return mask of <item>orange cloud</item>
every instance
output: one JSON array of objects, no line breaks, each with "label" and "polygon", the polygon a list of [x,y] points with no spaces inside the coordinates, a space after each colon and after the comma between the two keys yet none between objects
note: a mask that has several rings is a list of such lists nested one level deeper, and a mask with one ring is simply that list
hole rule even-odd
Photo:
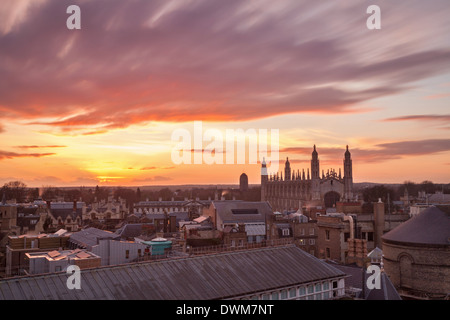
[{"label": "orange cloud", "polygon": [[16,146],[16,148],[23,149],[30,149],[47,148],[64,148],[68,146],[60,145],[47,145],[43,146],[33,145],[27,145],[29,146],[23,145],[25,146]]},{"label": "orange cloud", "polygon": [[55,155],[55,153],[22,153],[24,154],[19,153],[3,151],[0,151],[0,160],[7,159],[19,158],[30,157],[35,157],[37,158],[42,157]]}]

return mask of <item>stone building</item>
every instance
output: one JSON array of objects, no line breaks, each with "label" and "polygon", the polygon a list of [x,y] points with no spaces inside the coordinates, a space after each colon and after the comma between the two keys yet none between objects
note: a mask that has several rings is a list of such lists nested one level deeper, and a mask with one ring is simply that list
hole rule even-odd
[{"label": "stone building", "polygon": [[431,207],[382,236],[384,269],[390,278],[402,297],[417,299],[448,299],[450,294],[450,213],[442,211],[437,207]]},{"label": "stone building", "polygon": [[278,212],[274,213],[267,221],[268,239],[271,240],[287,238],[292,238],[294,242],[298,247],[312,255],[318,257],[317,226],[317,221],[309,218],[309,217],[301,213],[301,209],[296,212],[287,214],[283,214]]},{"label": "stone building", "polygon": [[314,205],[323,205],[327,207],[334,207],[338,201],[349,201],[353,200],[353,187],[352,164],[351,155],[347,146],[344,156],[343,165],[343,177],[339,168],[339,173],[334,169],[328,170],[326,174],[323,169],[320,176],[320,167],[318,153],[314,144],[311,162],[311,171],[308,167],[306,175],[304,169],[300,172],[292,169],[288,158],[286,159],[283,179],[283,172],[272,173],[268,174],[265,161],[263,161],[261,171],[261,201],[268,201],[275,211],[283,211],[297,209],[300,200],[303,204]]},{"label": "stone building", "polygon": [[374,204],[374,213],[370,214],[355,214],[333,213],[317,216],[318,238],[318,245],[319,253],[318,258],[334,260],[343,263],[356,263],[361,266],[364,263],[363,258],[368,252],[378,247],[382,250],[382,239],[383,234],[399,226],[409,219],[409,214],[385,214],[385,204],[380,201]]},{"label": "stone building", "polygon": [[248,189],[248,176],[244,173],[242,173],[240,177],[240,191],[243,192],[247,191]]},{"label": "stone building", "polygon": [[228,226],[237,227],[241,224],[244,225],[248,243],[259,243],[266,239],[266,224],[273,212],[270,206],[267,202],[255,202],[236,200],[226,200],[222,201],[213,201],[209,208],[203,210],[203,215],[210,217],[212,223],[217,230],[222,231]]}]

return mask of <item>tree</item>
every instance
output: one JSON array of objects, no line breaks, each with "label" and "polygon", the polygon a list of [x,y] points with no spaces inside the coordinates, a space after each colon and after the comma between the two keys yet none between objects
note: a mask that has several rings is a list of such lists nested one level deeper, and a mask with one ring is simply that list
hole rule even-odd
[{"label": "tree", "polygon": [[383,185],[377,185],[372,187],[363,190],[363,198],[366,203],[379,202],[377,201],[381,198],[381,202],[387,203],[389,197],[389,201],[392,202],[394,198],[394,194],[395,194],[394,190]]},{"label": "tree", "polygon": [[20,181],[11,181],[9,182],[4,184],[2,188],[2,193],[4,193],[6,198],[6,199],[10,200],[15,199],[17,203],[24,202],[27,192],[27,188],[26,184]]},{"label": "tree", "polygon": [[141,201],[141,197],[142,197],[140,188],[138,186],[136,193],[136,199],[138,202]]},{"label": "tree", "polygon": [[420,191],[425,191],[426,193],[427,194],[431,194],[436,192],[437,187],[433,182],[426,180],[422,182],[419,187]]}]

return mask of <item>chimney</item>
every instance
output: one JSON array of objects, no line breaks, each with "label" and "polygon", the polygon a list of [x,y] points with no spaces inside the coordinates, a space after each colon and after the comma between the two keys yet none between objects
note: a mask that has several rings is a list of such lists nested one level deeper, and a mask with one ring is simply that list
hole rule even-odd
[{"label": "chimney", "polygon": [[373,204],[374,210],[374,247],[378,247],[378,248],[382,249],[382,243],[381,238],[383,234],[384,230],[385,218],[385,208],[384,204],[381,200],[381,198],[380,197],[379,201]]},{"label": "chimney", "polygon": [[76,212],[77,210],[77,202],[75,199],[73,202],[73,212]]},{"label": "chimney", "polygon": [[161,202],[162,201],[162,197],[159,197],[158,201]]}]

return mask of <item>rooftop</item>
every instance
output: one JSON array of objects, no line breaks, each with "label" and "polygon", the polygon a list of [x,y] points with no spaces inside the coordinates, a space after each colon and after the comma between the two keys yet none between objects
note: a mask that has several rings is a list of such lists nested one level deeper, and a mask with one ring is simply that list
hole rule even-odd
[{"label": "rooftop", "polygon": [[45,258],[50,261],[56,261],[65,259],[78,260],[85,259],[100,258],[100,257],[88,251],[79,249],[69,250],[58,251],[56,250],[48,252],[34,252],[25,254],[31,259],[36,258]]},{"label": "rooftop", "polygon": [[238,200],[234,201],[228,201],[213,201],[213,205],[217,211],[217,214],[220,215],[223,222],[252,221],[254,222],[259,221],[265,221],[267,216],[272,215],[272,210],[270,206],[267,202],[250,202]]},{"label": "rooftop", "polygon": [[232,298],[263,291],[329,279],[343,278],[345,273],[305,252],[294,245],[272,247],[191,257],[104,267],[81,270],[81,290],[69,290],[66,285],[67,275],[63,273],[5,279],[0,281],[0,299],[14,299],[19,300],[38,299],[127,300],[131,299],[162,300],[203,300]]},{"label": "rooftop", "polygon": [[432,206],[419,214],[400,225],[389,232],[382,236],[383,241],[389,242],[404,243],[418,245],[427,245],[450,246],[450,214],[442,211],[436,207]]},{"label": "rooftop", "polygon": [[82,230],[78,232],[73,233],[70,237],[70,242],[71,242],[83,247],[90,247],[98,244],[98,240],[105,239],[111,239],[115,240],[120,239],[120,235],[113,233],[109,231],[102,230],[95,228],[88,228]]}]

